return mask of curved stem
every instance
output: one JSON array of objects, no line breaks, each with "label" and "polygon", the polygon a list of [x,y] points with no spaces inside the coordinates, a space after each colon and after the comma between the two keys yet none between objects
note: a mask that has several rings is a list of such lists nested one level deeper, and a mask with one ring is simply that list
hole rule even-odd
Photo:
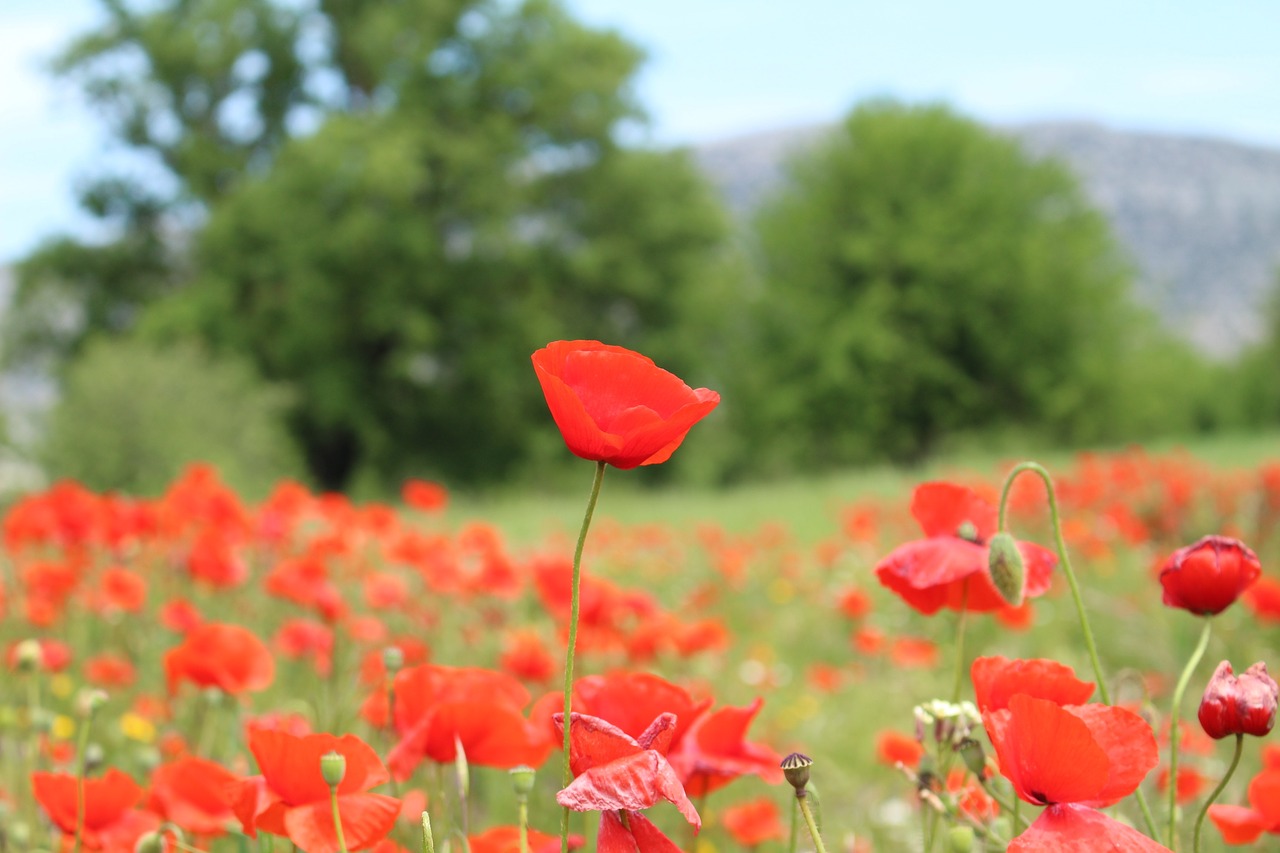
[{"label": "curved stem", "polygon": [[[581,572],[581,561],[586,538],[598,499],[606,464],[602,461],[598,461],[573,560],[570,619],[566,655],[565,677],[563,695],[563,741],[562,778],[563,786],[567,787],[573,780],[570,765],[571,725],[571,698],[575,652],[580,603],[579,595]],[[569,819],[570,810],[567,806],[562,808],[561,827],[561,853],[568,853]]]},{"label": "curved stem", "polygon": [[[998,513],[998,530],[1005,530],[1008,499],[1013,482],[1021,473],[1029,471],[1041,478],[1046,490],[1057,555],[1072,596],[1094,673],[1099,696],[1104,704],[1111,705],[1110,694],[1077,580],[1071,565],[1064,538],[1056,496],[1051,477],[1046,469],[1038,463],[1028,461],[1018,464],[1008,474],[1001,495]],[[1159,835],[1158,827],[1142,790],[1138,789],[1134,794],[1143,814],[1150,837],[1155,838]]]},{"label": "curved stem", "polygon": [[825,847],[818,829],[811,809],[808,804],[807,799],[808,798],[798,791],[797,801],[801,812],[804,818],[815,846],[817,853],[826,853]]},{"label": "curved stem", "polygon": [[1197,817],[1194,829],[1193,846],[1194,853],[1200,853],[1200,838],[1203,822],[1211,805],[1215,802],[1232,777],[1239,763],[1242,753],[1243,733],[1237,733],[1233,757],[1229,767],[1218,785],[1206,800]]},{"label": "curved stem", "polygon": [[1168,846],[1176,851],[1177,785],[1177,775],[1180,733],[1179,726],[1181,703],[1191,676],[1203,657],[1211,635],[1211,619],[1206,616],[1199,640],[1180,676],[1175,688],[1172,700],[1169,735],[1170,745],[1168,835]]},{"label": "curved stem", "polygon": [[1011,814],[1011,829],[1012,835],[1016,836],[1020,834],[1022,829],[1020,818],[1018,813],[1021,800],[1015,795],[1011,804],[989,784],[989,779],[981,779],[979,783],[984,792],[1000,807],[1002,813]]}]

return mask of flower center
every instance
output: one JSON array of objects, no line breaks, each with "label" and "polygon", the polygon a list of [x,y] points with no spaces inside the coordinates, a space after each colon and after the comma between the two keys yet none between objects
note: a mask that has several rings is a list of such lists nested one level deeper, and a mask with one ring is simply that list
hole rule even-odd
[{"label": "flower center", "polygon": [[979,538],[976,526],[973,522],[966,520],[959,525],[956,530],[955,535],[960,538],[973,543],[979,543]]}]

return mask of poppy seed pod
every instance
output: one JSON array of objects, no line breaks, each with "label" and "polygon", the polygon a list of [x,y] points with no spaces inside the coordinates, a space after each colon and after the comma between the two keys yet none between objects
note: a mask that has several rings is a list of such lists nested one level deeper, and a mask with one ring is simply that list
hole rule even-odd
[{"label": "poppy seed pod", "polygon": [[813,763],[812,759],[799,752],[787,755],[780,764],[787,782],[796,790],[797,796],[803,796],[810,777],[810,769]]},{"label": "poppy seed pod", "polygon": [[331,751],[321,756],[320,761],[320,768],[323,781],[331,788],[336,788],[342,782],[346,772],[346,757],[337,751]]},{"label": "poppy seed pod", "polygon": [[1229,661],[1221,661],[1207,686],[1200,705],[1198,715],[1203,730],[1213,739],[1220,739],[1232,734],[1266,735],[1273,728],[1277,711],[1278,685],[1268,674],[1264,662],[1256,663],[1239,676],[1235,677]]}]

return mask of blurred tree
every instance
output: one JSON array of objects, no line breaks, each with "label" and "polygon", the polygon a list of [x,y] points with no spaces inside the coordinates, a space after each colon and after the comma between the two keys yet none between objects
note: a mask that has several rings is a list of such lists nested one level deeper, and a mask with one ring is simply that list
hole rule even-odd
[{"label": "blurred tree", "polygon": [[1263,308],[1263,333],[1261,339],[1242,353],[1236,366],[1242,420],[1247,426],[1274,429],[1280,422],[1280,270],[1277,270]]},{"label": "blurred tree", "polygon": [[[298,401],[290,422],[313,474],[323,487],[343,487],[362,466],[390,477],[413,465],[458,479],[500,478],[542,453],[534,426],[546,417],[528,362],[530,352],[556,337],[596,337],[637,348],[691,377],[720,315],[725,217],[683,154],[624,149],[615,137],[643,117],[628,88],[641,54],[617,35],[577,25],[551,0],[398,0],[378,3],[321,0],[313,7],[276,0],[170,0],[133,7],[124,0],[106,0],[112,25],[73,44],[58,64],[103,108],[121,141],[151,155],[175,184],[161,199],[121,181],[111,199],[124,224],[104,246],[53,243],[22,268],[19,296],[28,328],[59,333],[26,336],[57,356],[74,352],[87,335],[131,328],[144,305],[148,333],[167,340],[197,336],[216,348],[246,354],[267,379],[294,385]],[[43,325],[30,318],[36,307],[45,307]]]},{"label": "blurred tree", "polygon": [[758,306],[757,335],[747,345],[770,356],[736,393],[746,402],[735,409],[758,447],[769,448],[762,436],[773,435],[774,464],[818,467],[880,458],[918,460],[947,435],[998,425],[1045,425],[1059,439],[1086,440],[1107,437],[1118,396],[1114,375],[1137,315],[1128,301],[1128,275],[1102,217],[1086,204],[1072,177],[1057,163],[1031,160],[1011,141],[941,107],[914,107],[874,102],[854,110],[827,140],[792,162],[789,186],[763,208],[755,221],[766,287]]}]

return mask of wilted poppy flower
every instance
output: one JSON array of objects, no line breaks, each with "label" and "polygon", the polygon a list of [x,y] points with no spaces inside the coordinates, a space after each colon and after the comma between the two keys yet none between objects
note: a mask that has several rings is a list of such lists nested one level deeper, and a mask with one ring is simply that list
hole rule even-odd
[{"label": "wilted poppy flower", "polygon": [[316,734],[299,737],[282,732],[259,729],[249,733],[249,745],[262,774],[239,781],[233,787],[233,808],[246,833],[254,838],[259,830],[289,838],[295,845],[312,853],[336,853],[339,849],[331,808],[330,790],[321,773],[321,757],[330,752],[342,754],[346,769],[337,790],[337,804],[348,850],[361,850],[371,846],[391,830],[399,813],[399,800],[367,791],[390,780],[388,773],[373,749],[353,735]]},{"label": "wilted poppy flower", "polygon": [[[88,850],[131,850],[139,836],[156,828],[161,823],[157,815],[132,808],[143,798],[144,791],[126,774],[112,767],[100,778],[84,780],[83,844]],[[51,820],[68,839],[74,838],[77,826],[78,781],[75,775],[60,773],[34,772],[31,777],[33,795]]]},{"label": "wilted poppy flower", "polygon": [[[944,607],[978,612],[997,611],[1008,607],[1008,603],[996,588],[990,577],[988,543],[997,530],[997,510],[973,491],[963,486],[939,482],[919,485],[912,496],[911,511],[927,538],[901,545],[880,561],[875,570],[880,582],[903,598],[909,605],[927,616]],[[1056,557],[1046,549],[1034,544],[1021,542],[1016,544],[1025,569],[1024,597],[1029,598],[1041,595],[1049,588]]]},{"label": "wilted poppy flower", "polygon": [[[575,811],[601,811],[602,816],[598,839],[598,850],[677,850],[667,837],[639,812],[663,800],[673,803],[695,830],[701,828],[701,819],[664,754],[674,734],[676,722],[672,714],[662,714],[636,739],[603,720],[574,712],[570,718],[570,767],[575,779],[555,797],[559,804]],[[561,713],[554,718],[558,725],[564,725]],[[620,815],[624,810],[628,816],[625,825]]]},{"label": "wilted poppy flower", "polygon": [[1034,824],[1011,844],[1010,851],[1054,851],[1099,849],[1082,844],[1081,839],[1106,839],[1127,845],[1111,848],[1127,851],[1165,850],[1162,846],[1096,811],[1132,793],[1159,760],[1155,735],[1144,719],[1126,709],[1098,704],[1062,706],[1053,701],[1018,693],[1009,698],[1005,709],[983,713],[983,723],[996,752],[1001,773],[1010,781],[1017,796],[1027,802],[1047,807]]},{"label": "wilted poppy flower", "polygon": [[1269,675],[1263,662],[1256,663],[1238,677],[1234,676],[1231,664],[1223,660],[1216,669],[1207,686],[1199,707],[1198,716],[1205,733],[1217,740],[1233,734],[1248,734],[1261,737],[1269,733],[1274,726],[1280,689]]},{"label": "wilted poppy flower", "polygon": [[1252,550],[1238,540],[1223,536],[1211,535],[1176,551],[1168,558],[1159,574],[1165,605],[1188,610],[1198,615],[1214,615],[1226,609],[1261,575],[1261,568],[1257,557]]},{"label": "wilted poppy flower", "polygon": [[704,388],[692,389],[676,376],[656,366],[651,359],[630,350],[593,341],[554,341],[533,354],[532,361],[550,410],[569,450],[581,458],[611,464],[621,469],[665,462],[682,442],[689,429],[719,404],[719,394]]},{"label": "wilted poppy flower", "polygon": [[261,690],[270,685],[274,677],[274,661],[266,645],[250,630],[238,625],[223,623],[205,623],[191,630],[180,645],[168,651],[163,658],[169,693],[174,694],[182,680],[190,681],[201,687],[217,687],[232,695]]}]

